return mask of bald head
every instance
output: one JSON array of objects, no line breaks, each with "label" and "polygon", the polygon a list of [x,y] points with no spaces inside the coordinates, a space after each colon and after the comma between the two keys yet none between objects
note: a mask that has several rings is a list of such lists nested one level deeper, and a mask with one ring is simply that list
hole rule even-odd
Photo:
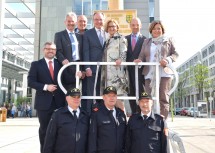
[{"label": "bald head", "polygon": [[140,19],[137,17],[135,18],[134,18],[131,20],[130,27],[132,31],[133,34],[138,34],[136,33],[140,32],[140,30],[142,26]]}]

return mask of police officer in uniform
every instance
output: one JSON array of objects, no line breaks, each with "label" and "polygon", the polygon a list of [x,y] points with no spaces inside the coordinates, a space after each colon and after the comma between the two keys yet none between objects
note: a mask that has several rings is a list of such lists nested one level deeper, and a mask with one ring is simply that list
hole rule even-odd
[{"label": "police officer in uniform", "polygon": [[152,97],[145,92],[142,92],[139,99],[139,104],[141,111],[140,113],[135,114],[130,117],[128,123],[127,127],[126,140],[126,153],[167,153],[167,147],[166,124],[164,119],[162,116],[153,113],[152,108],[153,102]]},{"label": "police officer in uniform", "polygon": [[66,100],[68,104],[69,105],[62,108],[61,108],[54,112],[49,123],[46,136],[45,138],[45,142],[43,150],[43,153],[86,153],[87,145],[87,139],[89,123],[89,117],[88,113],[83,110],[79,107],[80,105],[81,97],[80,99],[81,94],[80,90],[76,88],[71,88],[73,89],[68,90],[66,96]]},{"label": "police officer in uniform", "polygon": [[104,89],[103,93],[103,97],[104,103],[99,105],[98,109],[94,109],[91,115],[89,134],[88,149],[88,153],[124,153],[125,151],[125,142],[126,122],[126,118],[124,112],[120,109],[115,107],[115,106],[117,99],[117,92],[116,88],[112,86],[109,86]]}]

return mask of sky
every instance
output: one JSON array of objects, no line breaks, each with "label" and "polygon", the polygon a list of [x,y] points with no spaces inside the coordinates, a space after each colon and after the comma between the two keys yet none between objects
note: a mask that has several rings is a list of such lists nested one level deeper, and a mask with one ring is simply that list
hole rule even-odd
[{"label": "sky", "polygon": [[182,64],[187,60],[193,55],[199,51],[215,39],[215,0],[160,0],[160,7],[161,7],[160,11],[161,19],[165,27],[166,31],[166,35],[173,37],[176,43],[177,50],[179,54],[179,57],[175,64],[176,67]]}]

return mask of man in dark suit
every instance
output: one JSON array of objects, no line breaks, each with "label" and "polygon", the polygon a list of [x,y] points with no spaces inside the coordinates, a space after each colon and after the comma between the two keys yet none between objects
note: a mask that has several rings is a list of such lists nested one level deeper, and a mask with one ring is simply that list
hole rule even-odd
[{"label": "man in dark suit", "polygon": [[[130,24],[130,28],[131,28],[132,32],[131,34],[126,36],[126,38],[128,42],[127,58],[126,59],[127,62],[132,62],[136,59],[137,59],[141,50],[143,42],[146,37],[141,34],[140,31],[142,24],[141,26],[141,22],[139,18],[133,18]],[[135,67],[133,66],[128,66],[129,78],[130,84],[129,89],[130,91],[129,96],[135,96],[136,91],[135,82]],[[144,81],[144,77],[142,74],[142,68],[144,67],[142,67],[138,69],[138,75],[139,87],[139,91],[143,91]],[[137,105],[135,100],[129,100],[130,105],[132,113],[136,113],[137,111],[138,105]],[[140,94],[140,93],[141,92],[137,93]]]},{"label": "man in dark suit", "polygon": [[[56,33],[54,42],[55,42],[57,49],[56,56],[58,61],[63,65],[67,64],[70,62],[82,61],[82,35],[78,34],[79,33],[74,33],[74,31],[77,21],[77,17],[75,13],[73,12],[71,12],[67,13],[67,14],[64,22],[66,26],[66,29],[62,31]],[[65,70],[64,71],[62,77],[62,81],[66,89],[72,88],[76,86],[75,81],[75,75],[76,71],[75,66],[71,66]]]},{"label": "man in dark suit", "polygon": [[[87,28],[87,17],[84,15],[80,15],[79,17],[78,15],[77,22],[77,28],[75,28],[75,33],[77,33],[83,36],[84,32],[85,34],[85,31],[89,30]],[[87,96],[87,79],[85,69],[81,69],[83,70],[82,73],[81,85],[82,87],[82,94],[83,96]],[[87,110],[87,99],[82,99],[81,102],[81,106],[86,112]]]},{"label": "man in dark suit", "polygon": [[41,153],[44,143],[44,139],[46,134],[46,130],[50,119],[52,114],[55,109],[65,106],[65,95],[60,89],[57,82],[57,77],[59,70],[61,67],[60,63],[55,59],[54,58],[56,54],[56,47],[54,43],[50,42],[46,42],[44,46],[43,53],[44,51],[44,58],[41,59],[37,61],[32,62],[29,72],[28,77],[28,86],[36,90],[35,100],[35,104],[34,107],[37,111],[37,113],[40,125],[39,130],[39,135],[41,147]]},{"label": "man in dark suit", "polygon": [[[102,61],[103,51],[103,46],[106,39],[105,38],[105,33],[103,28],[104,20],[104,14],[100,12],[96,12],[93,16],[94,28],[91,29],[86,31],[84,34],[83,39],[83,52],[84,50],[83,56],[83,60],[87,62],[95,62]],[[96,72],[96,68],[98,67],[94,66],[86,65],[85,67],[87,79],[87,95],[89,96],[93,96],[95,78]],[[101,95],[99,94],[100,90],[100,78],[101,74],[99,70],[96,89],[96,95]],[[87,110],[90,114],[91,112],[92,100],[88,100],[87,103]]]}]

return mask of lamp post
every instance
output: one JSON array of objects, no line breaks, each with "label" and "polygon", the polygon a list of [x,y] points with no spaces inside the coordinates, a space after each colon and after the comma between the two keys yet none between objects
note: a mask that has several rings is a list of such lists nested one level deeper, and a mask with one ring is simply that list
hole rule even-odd
[{"label": "lamp post", "polygon": [[213,88],[209,88],[210,96],[208,99],[209,99],[210,107],[210,113],[209,111],[210,115],[210,120],[211,122],[211,117],[212,109],[212,105],[213,97],[212,96]]}]

